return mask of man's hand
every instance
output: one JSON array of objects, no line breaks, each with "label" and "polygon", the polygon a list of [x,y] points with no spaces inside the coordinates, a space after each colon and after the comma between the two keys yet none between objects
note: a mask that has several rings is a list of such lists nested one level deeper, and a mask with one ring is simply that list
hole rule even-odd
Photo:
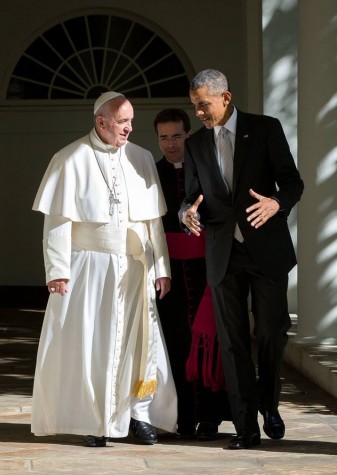
[{"label": "man's hand", "polygon": [[170,291],[171,285],[171,279],[168,277],[164,277],[156,279],[155,284],[157,292],[158,291],[160,291],[159,299],[161,299]]},{"label": "man's hand", "polygon": [[264,224],[273,216],[278,212],[280,208],[280,204],[275,200],[271,198],[258,194],[254,190],[250,189],[249,192],[252,196],[258,200],[258,202],[246,209],[246,213],[250,213],[247,220],[253,227],[258,228]]},{"label": "man's hand", "polygon": [[185,210],[182,215],[182,221],[187,227],[191,232],[197,236],[200,236],[200,233],[202,229],[200,225],[200,222],[196,219],[197,217],[197,211],[200,204],[203,200],[203,195],[199,195],[199,196],[193,205]]},{"label": "man's hand", "polygon": [[68,292],[67,287],[68,279],[56,279],[47,283],[48,289],[50,293],[50,294],[54,294],[58,293],[63,296]]}]

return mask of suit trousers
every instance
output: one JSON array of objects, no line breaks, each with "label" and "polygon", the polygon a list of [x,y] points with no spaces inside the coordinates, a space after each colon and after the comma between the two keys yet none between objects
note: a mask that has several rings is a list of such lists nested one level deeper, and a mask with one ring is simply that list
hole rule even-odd
[{"label": "suit trousers", "polygon": [[[247,250],[244,242],[240,243],[234,239],[226,274],[219,286],[212,287],[212,291],[218,335],[234,424],[238,433],[244,431],[259,432],[257,417],[259,407],[269,410],[274,410],[278,407],[281,388],[280,374],[283,354],[287,339],[287,331],[291,325],[288,309],[287,298],[288,275],[282,275],[276,281],[266,277],[261,274]],[[257,347],[257,375],[252,352],[248,299],[250,294],[251,300],[251,308],[254,319],[254,331]]]}]

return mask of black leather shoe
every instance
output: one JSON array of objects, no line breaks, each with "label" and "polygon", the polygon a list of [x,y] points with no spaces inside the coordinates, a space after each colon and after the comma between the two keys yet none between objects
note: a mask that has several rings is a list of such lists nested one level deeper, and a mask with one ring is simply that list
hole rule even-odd
[{"label": "black leather shoe", "polygon": [[260,410],[261,413],[264,419],[263,429],[265,433],[269,438],[274,439],[283,439],[285,432],[285,425],[278,411],[269,412],[266,410]]},{"label": "black leather shoe", "polygon": [[98,437],[90,435],[87,435],[85,438],[85,443],[84,441],[85,446],[90,447],[106,447],[107,437],[101,436],[103,437]]},{"label": "black leather shoe", "polygon": [[179,439],[194,439],[196,434],[195,426],[191,425],[187,426],[178,425],[176,434],[175,435],[176,438]]},{"label": "black leather shoe", "polygon": [[154,427],[148,423],[142,421],[138,421],[132,418],[131,417],[130,425],[130,429],[134,437],[140,441],[143,444],[153,445],[153,444],[157,443],[157,435],[156,431]]},{"label": "black leather shoe", "polygon": [[203,422],[199,423],[198,428],[196,434],[196,438],[200,440],[211,440],[217,438],[218,432],[218,424],[210,422]]},{"label": "black leather shoe", "polygon": [[259,433],[253,433],[243,432],[243,433],[236,436],[231,439],[229,445],[228,444],[228,449],[234,450],[243,449],[248,449],[252,447],[257,446],[261,444],[260,435]]}]

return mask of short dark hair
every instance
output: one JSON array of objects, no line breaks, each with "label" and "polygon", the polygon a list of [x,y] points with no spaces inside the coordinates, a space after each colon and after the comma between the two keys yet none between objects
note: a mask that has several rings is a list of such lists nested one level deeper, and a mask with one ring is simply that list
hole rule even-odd
[{"label": "short dark hair", "polygon": [[175,108],[168,108],[159,112],[156,116],[154,120],[154,128],[157,135],[157,123],[178,122],[183,122],[183,128],[186,133],[191,130],[191,124],[190,119],[187,113],[183,109]]}]

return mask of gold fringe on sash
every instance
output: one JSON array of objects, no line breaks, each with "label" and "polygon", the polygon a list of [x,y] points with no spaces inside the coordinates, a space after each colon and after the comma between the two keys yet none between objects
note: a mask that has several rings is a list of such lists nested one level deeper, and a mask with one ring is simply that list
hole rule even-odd
[{"label": "gold fringe on sash", "polygon": [[150,308],[149,303],[151,299],[149,288],[154,285],[154,279],[149,273],[147,254],[149,252],[153,252],[152,247],[148,249],[145,248],[143,253],[140,255],[134,255],[134,259],[138,260],[143,263],[144,272],[143,301],[142,335],[142,347],[140,361],[140,365],[138,381],[135,385],[134,390],[134,396],[140,399],[155,394],[157,390],[157,327],[156,319],[150,313]]},{"label": "gold fringe on sash", "polygon": [[153,380],[147,381],[140,380],[136,383],[135,387],[134,392],[135,397],[141,399],[144,397],[155,394],[157,391],[157,380]]}]

